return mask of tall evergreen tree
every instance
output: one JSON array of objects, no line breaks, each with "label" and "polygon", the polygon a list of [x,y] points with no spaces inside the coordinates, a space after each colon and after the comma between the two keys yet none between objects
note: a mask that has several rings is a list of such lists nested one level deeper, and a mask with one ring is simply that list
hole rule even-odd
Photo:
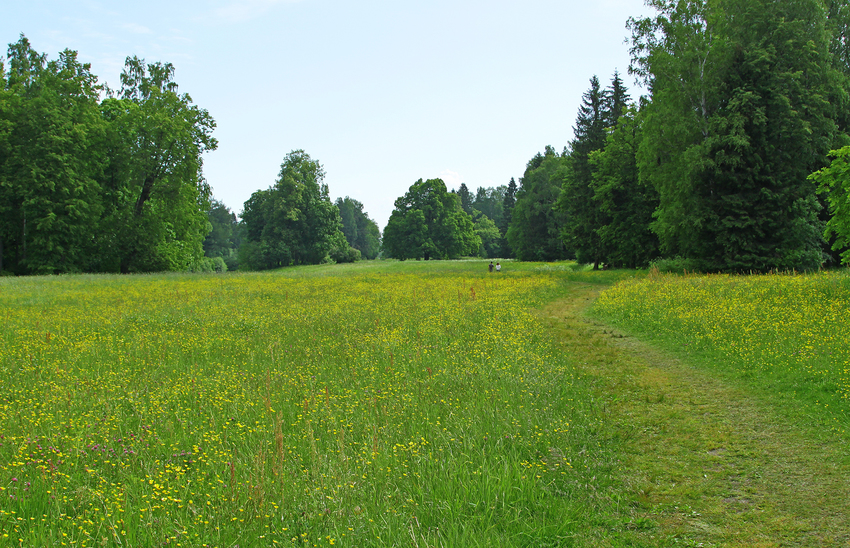
[{"label": "tall evergreen tree", "polygon": [[472,214],[472,203],[473,199],[470,191],[465,183],[461,183],[461,184],[457,193],[460,199],[461,208],[465,212],[470,215]]},{"label": "tall evergreen tree", "polygon": [[615,123],[628,99],[627,91],[616,73],[610,88],[602,90],[598,79],[595,75],[590,81],[591,86],[584,95],[574,128],[574,138],[570,145],[568,169],[564,171],[563,191],[559,198],[558,207],[566,213],[566,223],[563,233],[566,246],[573,251],[580,262],[592,263],[597,270],[607,254],[598,230],[607,222],[606,214],[595,200],[593,186],[593,166],[589,160],[591,153],[602,149],[605,143],[606,129]]},{"label": "tall evergreen tree", "polygon": [[619,72],[615,71],[610,85],[602,93],[604,125],[606,129],[615,127],[622,113],[629,103],[630,98],[628,91],[621,78]]},{"label": "tall evergreen tree", "polygon": [[513,176],[506,189],[503,201],[503,216],[502,223],[499,227],[502,234],[502,249],[501,253],[502,257],[509,258],[514,256],[507,239],[507,235],[509,227],[512,221],[512,216],[516,201],[516,195],[518,188]]},{"label": "tall evergreen tree", "polygon": [[817,221],[818,205],[813,184],[807,180],[807,175],[824,164],[836,127],[830,115],[828,41],[818,0],[797,0],[793,2],[775,2],[763,0],[735,0],[726,4],[725,31],[732,46],[726,77],[726,105],[711,118],[709,137],[705,141],[706,161],[697,178],[697,196],[704,208],[699,255],[704,268],[714,270],[815,269],[822,263],[820,227]]},{"label": "tall evergreen tree", "polygon": [[641,136],[639,114],[633,106],[623,111],[616,125],[606,138],[605,147],[590,154],[589,161],[594,168],[592,185],[594,203],[605,217],[605,222],[597,231],[606,251],[605,263],[617,267],[636,268],[646,266],[652,260],[658,257],[658,238],[650,229],[653,214],[658,205],[657,191],[652,186],[640,182],[636,159],[637,146]]}]

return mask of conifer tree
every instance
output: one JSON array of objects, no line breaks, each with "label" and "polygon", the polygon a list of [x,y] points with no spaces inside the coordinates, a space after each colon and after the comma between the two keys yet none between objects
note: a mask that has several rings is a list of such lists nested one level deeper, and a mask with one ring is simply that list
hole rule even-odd
[{"label": "conifer tree", "polygon": [[566,213],[566,223],[563,230],[565,245],[575,253],[579,262],[592,263],[596,270],[605,259],[606,254],[605,243],[598,232],[607,221],[607,216],[597,203],[593,186],[593,166],[590,161],[590,155],[604,147],[607,129],[615,124],[628,100],[628,94],[616,72],[610,88],[602,90],[597,76],[591,78],[590,87],[583,97],[574,129],[574,139],[570,144],[568,169],[564,171],[563,190],[559,198],[558,207]]}]

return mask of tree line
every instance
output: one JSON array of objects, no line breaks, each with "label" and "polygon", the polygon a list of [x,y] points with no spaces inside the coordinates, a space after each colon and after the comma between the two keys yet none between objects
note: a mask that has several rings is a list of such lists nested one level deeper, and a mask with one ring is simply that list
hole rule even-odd
[{"label": "tree line", "polygon": [[642,267],[654,262],[669,267],[708,271],[810,270],[839,262],[850,263],[850,32],[850,5],[841,0],[678,0],[648,0],[656,16],[630,19],[632,65],[629,70],[649,92],[634,102],[618,73],[605,88],[594,75],[582,99],[571,140],[560,154],[550,145],[530,159],[515,191],[490,190],[490,196],[503,192],[500,211],[475,209],[470,192],[462,184],[451,214],[432,214],[445,191],[440,180],[418,182],[398,201],[385,234],[385,249],[390,256],[426,258],[475,254],[476,243],[480,255],[547,261],[571,258],[595,266]]},{"label": "tree line", "polygon": [[701,271],[733,271],[808,270],[839,261],[850,262],[850,219],[847,212],[850,104],[850,6],[844,1],[799,0],[664,1],[651,0],[646,3],[658,12],[653,18],[630,18],[632,71],[649,92],[637,102],[632,102],[618,74],[604,90],[594,76],[579,108],[573,139],[560,155],[550,147],[528,162],[507,236],[512,251],[522,259],[576,258],[583,263],[636,267],[658,260]]},{"label": "tree line", "polygon": [[8,48],[8,70],[0,62],[0,270],[19,274],[73,272],[122,272],[187,269],[203,257],[202,243],[208,227],[206,212],[210,190],[202,175],[202,153],[217,148],[216,140],[211,135],[216,124],[207,111],[193,104],[190,95],[178,93],[172,64],[148,64],[135,57],[127,58],[119,89],[115,92],[98,83],[88,64],[80,63],[75,51],[65,50],[53,62],[35,51],[24,36]]},{"label": "tree line", "polygon": [[607,86],[592,76],[577,114],[572,140],[559,153],[550,145],[529,160],[519,181],[492,188],[449,190],[441,179],[419,179],[398,199],[383,234],[358,201],[347,198],[331,201],[321,165],[301,149],[286,154],[276,183],[246,200],[240,218],[212,197],[202,175],[201,154],[216,147],[213,119],[176,88],[171,65],[128,58],[118,92],[105,89],[70,50],[51,63],[33,51],[24,37],[9,47],[8,69],[0,72],[0,269],[20,273],[190,269],[214,260],[215,268],[262,269],[301,264],[354,261],[362,258],[437,259],[476,256],[548,261],[572,258],[594,266],[643,267],[652,263],[705,271],[808,270],[850,259],[850,8],[841,0],[647,0],[655,16],[629,19],[631,62],[629,70],[647,92],[635,100],[616,71]]}]

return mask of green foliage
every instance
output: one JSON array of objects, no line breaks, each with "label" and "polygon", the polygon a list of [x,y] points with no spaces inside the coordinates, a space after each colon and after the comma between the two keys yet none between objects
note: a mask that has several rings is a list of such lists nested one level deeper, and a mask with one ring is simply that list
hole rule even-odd
[{"label": "green foliage", "polygon": [[401,259],[441,259],[456,258],[477,253],[481,242],[469,215],[462,210],[459,197],[447,191],[445,184],[441,179],[430,179],[426,181],[420,179],[410,187],[407,193],[395,201],[395,206],[384,232],[383,245],[386,252],[390,257]]},{"label": "green foliage", "polygon": [[850,265],[850,145],[831,152],[833,159],[830,165],[814,173],[809,177],[818,187],[818,192],[826,194],[831,216],[826,228],[824,236],[828,238],[834,238],[833,250],[841,250],[842,264]]},{"label": "green foliage", "polygon": [[241,232],[242,228],[235,215],[225,204],[213,199],[208,214],[208,218],[211,228],[203,243],[205,257],[221,257],[227,265],[228,270],[236,270],[238,266],[238,249],[241,243]]},{"label": "green foliage", "polygon": [[189,95],[177,95],[173,65],[157,63],[149,66],[137,58],[128,58],[122,78],[122,99],[108,97],[100,102],[102,89],[87,65],[79,62],[75,51],[64,50],[57,60],[48,62],[45,55],[36,53],[23,35],[17,43],[9,45],[9,73],[0,67],[0,206],[0,266],[20,274],[89,271],[120,271],[185,270],[202,257],[202,243],[208,229],[206,214],[210,192],[201,174],[201,154],[217,146],[211,134],[215,124],[207,112],[192,104]]},{"label": "green foliage", "polygon": [[[184,270],[203,256],[203,241],[209,229],[207,214],[211,192],[202,175],[202,154],[218,146],[211,134],[216,124],[207,111],[194,105],[189,94],[177,94],[177,84],[173,81],[174,67],[169,63],[147,63],[136,57],[128,57],[121,78],[120,99],[112,98],[105,100],[102,106],[105,118],[110,122],[109,146],[113,149],[104,187],[108,202],[104,219],[112,228],[101,241],[101,255],[104,261],[115,261],[121,272],[153,270]],[[115,263],[102,269],[111,270]]]},{"label": "green foliage", "polygon": [[358,249],[348,246],[346,242],[346,245],[332,248],[329,254],[329,259],[336,263],[352,263],[361,260],[361,253]]},{"label": "green foliage", "polygon": [[700,242],[698,231],[702,207],[695,198],[695,176],[703,162],[702,143],[707,132],[708,118],[722,106],[722,79],[726,43],[715,30],[715,17],[704,0],[688,0],[676,3],[654,0],[647,4],[660,12],[655,18],[629,19],[628,25],[632,32],[632,72],[641,77],[651,90],[651,100],[642,110],[642,135],[637,156],[641,179],[659,190],[660,203],[653,229],[659,236],[665,255],[695,255]]},{"label": "green foliage", "polygon": [[558,200],[558,208],[565,212],[566,221],[563,231],[566,247],[574,252],[579,262],[592,264],[598,270],[600,263],[607,260],[607,248],[599,230],[608,222],[608,212],[599,205],[593,186],[594,167],[590,160],[591,153],[602,149],[605,144],[606,130],[614,125],[628,100],[628,95],[619,75],[615,74],[610,89],[602,90],[597,76],[591,78],[590,87],[583,97],[574,129],[575,138],[571,143],[569,154],[570,159],[564,172],[563,188]]},{"label": "green foliage", "polygon": [[0,97],[0,237],[5,241],[0,248],[3,266],[19,273],[49,273],[79,271],[87,268],[87,262],[93,251],[91,245],[102,207],[100,200],[98,179],[102,170],[102,137],[105,128],[98,111],[98,96],[101,89],[89,66],[78,62],[76,52],[68,50],[61,53],[58,60],[49,62],[33,50],[24,36],[9,48],[9,73],[6,80],[7,88]]},{"label": "green foliage", "polygon": [[640,181],[636,160],[637,147],[640,140],[640,116],[634,107],[629,107],[622,113],[613,129],[607,136],[604,149],[592,152],[589,156],[589,162],[594,168],[592,184],[593,202],[604,217],[604,221],[597,231],[605,252],[604,262],[614,267],[636,268],[646,266],[649,261],[657,257],[659,252],[657,236],[650,230],[652,216],[658,205],[658,195],[656,189]]},{"label": "green foliage", "polygon": [[644,77],[653,94],[642,121],[643,136],[637,153],[641,178],[659,191],[660,203],[653,226],[667,255],[680,255],[698,261],[702,269],[731,271],[817,268],[822,260],[814,187],[805,176],[821,165],[838,128],[829,98],[840,95],[829,47],[823,5],[815,0],[787,2],[750,1],[714,2],[692,0],[675,3],[650,1],[661,13],[653,19],[630,20],[635,72]]},{"label": "green foliage", "polygon": [[480,238],[481,244],[478,253],[481,257],[490,258],[500,257],[502,235],[494,221],[484,214],[480,212],[476,211],[474,217],[475,234]]},{"label": "green foliage", "polygon": [[[345,198],[338,198],[335,203],[340,212],[343,233],[350,247],[360,252],[355,256],[370,260],[377,258],[380,252],[381,244],[381,235],[378,225],[364,212],[362,203],[346,196]],[[347,252],[349,257],[354,255]]]},{"label": "green foliage", "polygon": [[824,28],[825,19],[819,2],[806,0],[785,3],[742,1],[727,3],[724,22],[732,21],[725,30],[732,46],[725,80],[727,88],[725,107],[711,118],[705,145],[706,163],[697,180],[697,197],[707,209],[702,228],[704,232],[701,255],[708,269],[730,271],[785,269],[815,270],[822,262],[820,231],[814,185],[807,180],[807,175],[823,164],[836,130],[829,98],[831,86],[827,35]]},{"label": "green foliage", "polygon": [[318,264],[325,261],[332,249],[341,246],[345,238],[341,231],[342,225],[338,208],[330,201],[328,187],[323,182],[325,173],[320,164],[302,150],[296,150],[286,154],[277,181],[270,189],[257,191],[245,202],[242,219],[245,229],[245,243],[239,251],[240,264],[250,269],[260,270],[300,264]]},{"label": "green foliage", "polygon": [[511,212],[511,219],[507,234],[507,240],[514,255],[522,261],[550,261],[569,258],[569,253],[565,247],[561,235],[565,220],[564,214],[555,207],[561,190],[567,158],[558,155],[551,146],[547,146],[543,155],[539,153],[530,160],[527,166],[516,195],[516,203]]},{"label": "green foliage", "polygon": [[219,256],[217,257],[203,257],[191,265],[187,270],[194,273],[221,273],[226,272],[229,270],[224,258]]},{"label": "green foliage", "polygon": [[[844,0],[827,0],[824,2],[827,12],[827,29],[830,34],[830,51],[839,86],[834,96],[829,99],[836,109],[836,120],[842,133],[843,139],[847,140],[847,135],[850,131],[850,5]],[[839,142],[835,148],[848,144],[847,142]]]},{"label": "green foliage", "polygon": [[504,195],[502,208],[503,214],[502,222],[499,226],[502,234],[502,246],[501,257],[512,258],[514,256],[507,239],[508,230],[512,220],[512,216],[516,201],[516,195],[518,188],[513,176],[506,188]]},{"label": "green foliage", "polygon": [[478,211],[484,214],[495,223],[497,227],[503,226],[504,218],[504,202],[507,190],[507,186],[503,186],[484,188],[486,187],[478,187],[473,201],[471,205],[473,211],[470,215],[474,215],[474,211]]},{"label": "green foliage", "polygon": [[460,199],[460,204],[463,211],[472,216],[472,197],[470,192],[466,184],[462,182],[457,193]]},{"label": "green foliage", "polygon": [[657,270],[659,272],[666,273],[685,274],[699,272],[699,266],[697,262],[692,259],[683,258],[679,256],[673,257],[661,258],[651,261],[649,265],[651,269]]}]

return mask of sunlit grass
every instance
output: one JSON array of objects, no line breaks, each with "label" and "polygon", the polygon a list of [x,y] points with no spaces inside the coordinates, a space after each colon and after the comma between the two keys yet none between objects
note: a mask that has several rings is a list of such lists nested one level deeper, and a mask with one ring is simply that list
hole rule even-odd
[{"label": "sunlit grass", "polygon": [[585,533],[602,518],[612,463],[598,434],[602,419],[590,406],[569,357],[558,353],[530,310],[561,291],[565,265],[527,265],[487,275],[485,263],[435,263],[394,263],[293,269],[267,274],[45,277],[0,279],[0,545],[137,546],[412,545],[534,545]]},{"label": "sunlit grass", "polygon": [[704,276],[652,275],[643,279],[623,282],[604,292],[595,303],[595,315],[635,333],[662,341],[677,352],[703,356],[701,362],[772,393],[774,397],[794,401],[800,412],[811,412],[823,418],[835,428],[845,431],[850,423],[850,279],[846,270],[809,275],[767,275],[751,276],[717,275]]}]

